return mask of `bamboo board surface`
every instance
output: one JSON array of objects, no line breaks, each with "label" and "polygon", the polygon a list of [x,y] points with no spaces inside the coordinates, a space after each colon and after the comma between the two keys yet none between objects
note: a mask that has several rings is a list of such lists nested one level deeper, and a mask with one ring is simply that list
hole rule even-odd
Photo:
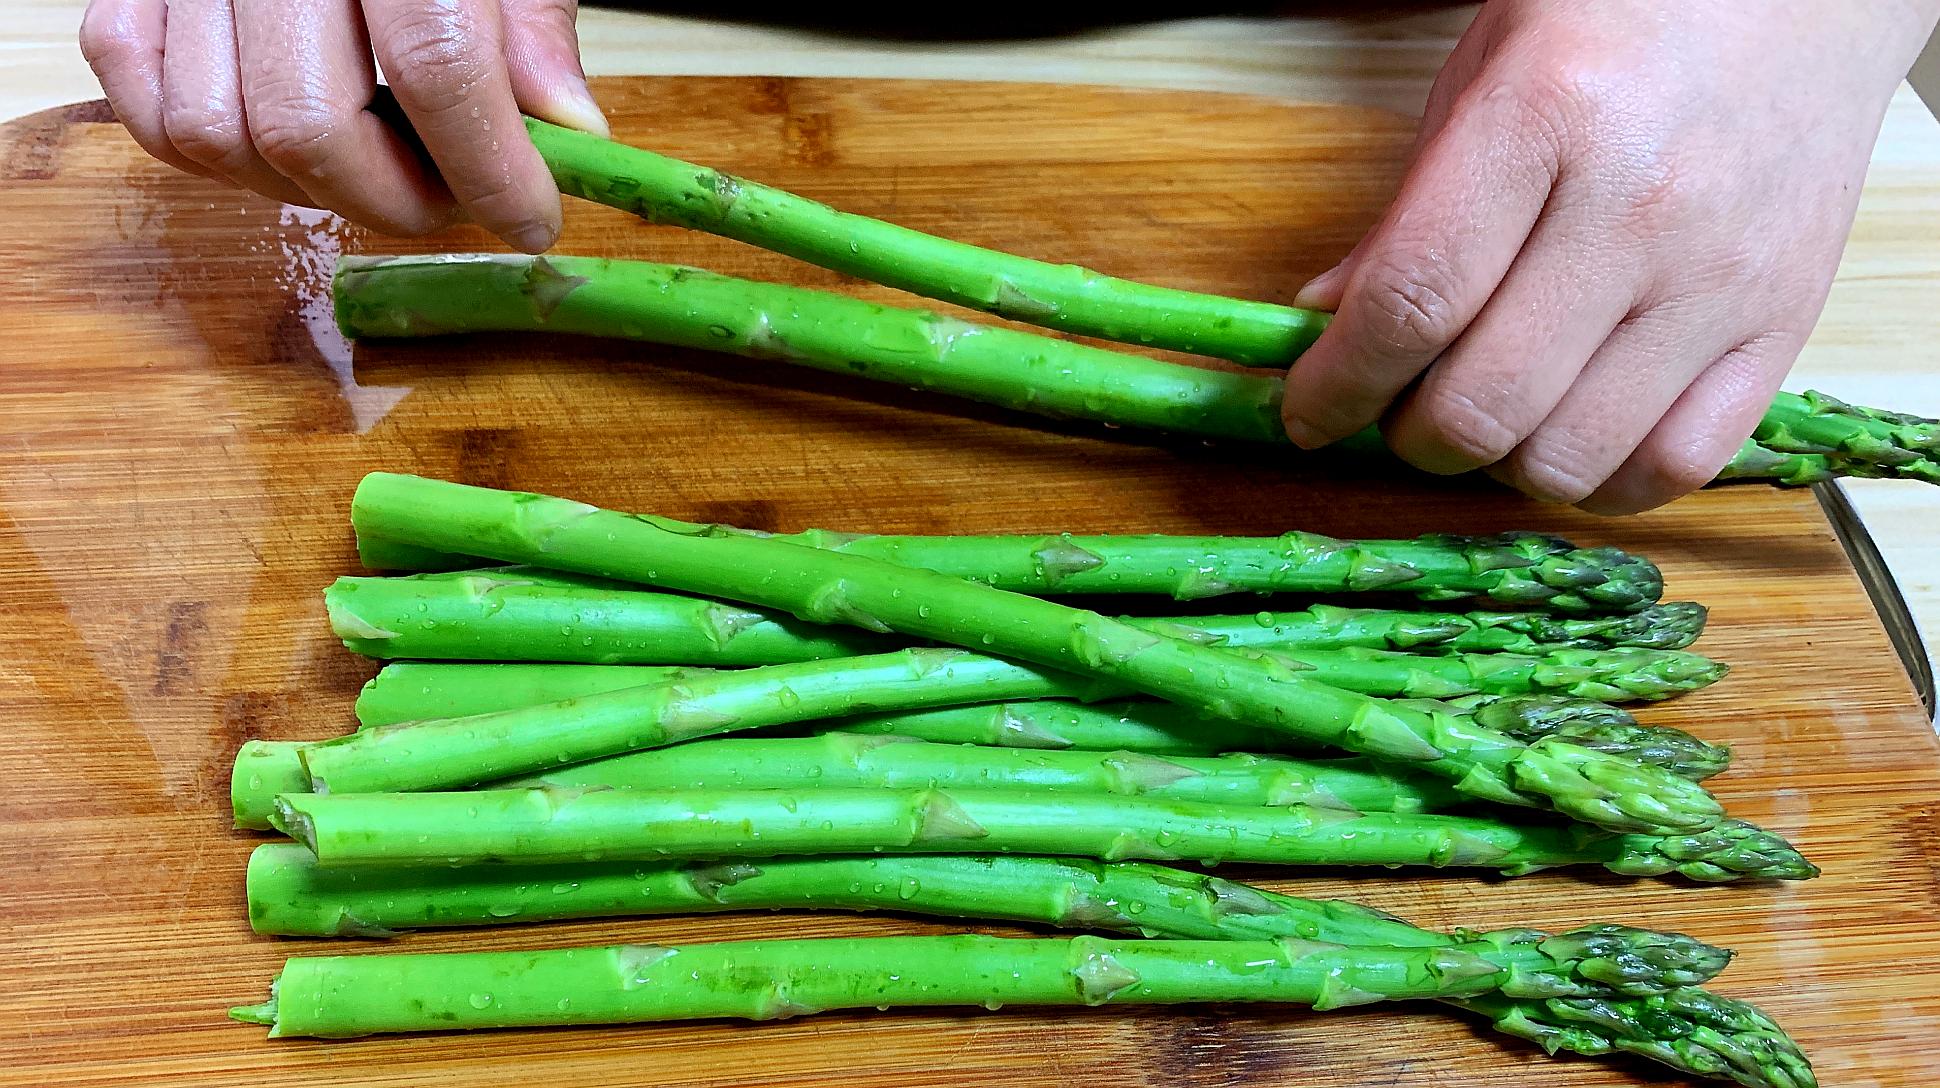
[{"label": "bamboo board surface", "polygon": [[[1705,888],[1554,873],[1507,882],[1459,876],[1255,877],[1297,894],[1351,896],[1435,927],[1625,921],[1684,930],[1742,951],[1716,988],[1761,1003],[1803,1038],[1829,1086],[1940,1083],[1940,940],[1934,930],[1940,752],[1861,587],[1810,494],[1744,486],[1705,493],[1648,516],[1610,522],[1522,502],[1486,485],[1372,475],[1254,452],[1156,444],[772,365],[634,345],[499,338],[350,349],[332,331],[325,278],[338,252],[485,246],[466,230],[416,245],[371,238],[326,217],[249,200],[146,161],[98,105],[80,105],[0,128],[0,216],[11,236],[0,256],[0,609],[0,919],[0,1084],[1039,1085],[1621,1085],[1665,1081],[1642,1063],[1555,1062],[1441,1014],[1225,1008],[834,1014],[769,1025],[715,1024],[278,1044],[221,1017],[225,1004],[257,1000],[284,955],[349,947],[251,936],[241,906],[242,861],[256,839],[226,828],[227,761],[245,738],[318,738],[349,728],[349,700],[373,668],[333,643],[318,591],[355,565],[345,514],[355,480],[378,468],[558,493],[612,506],[774,529],[1276,533],[1293,527],[1355,537],[1533,528],[1646,551],[1667,569],[1671,594],[1713,606],[1702,649],[1734,665],[1725,683],[1645,715],[1737,746],[1739,765],[1716,785],[1736,813],[1792,835],[1828,872],[1807,885]],[[1352,244],[1394,182],[1412,125],[1384,112],[1174,92],[769,79],[630,79],[601,86],[620,136],[926,230],[1159,282],[1281,299]],[[358,950],[426,950],[958,930],[917,919],[787,915],[621,921],[426,935]],[[674,260],[889,299],[891,294],[733,244],[644,226],[609,210],[572,204],[562,252]]]}]

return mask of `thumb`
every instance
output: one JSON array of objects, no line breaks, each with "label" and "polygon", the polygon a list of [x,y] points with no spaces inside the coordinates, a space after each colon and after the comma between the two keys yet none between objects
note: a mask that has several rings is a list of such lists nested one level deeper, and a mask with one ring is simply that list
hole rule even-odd
[{"label": "thumb", "polygon": [[577,0],[502,0],[505,50],[513,92],[521,110],[542,120],[604,137],[611,135],[606,119],[590,93],[581,63],[576,28]]}]

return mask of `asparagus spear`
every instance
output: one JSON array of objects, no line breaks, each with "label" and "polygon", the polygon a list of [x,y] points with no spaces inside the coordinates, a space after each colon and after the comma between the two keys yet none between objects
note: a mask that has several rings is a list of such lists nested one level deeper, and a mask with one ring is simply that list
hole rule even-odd
[{"label": "asparagus spear", "polygon": [[[266,815],[260,803],[277,790],[318,788],[345,792],[436,789],[469,785],[570,763],[670,744],[719,732],[820,720],[862,707],[911,707],[1029,696],[1091,698],[1115,692],[1101,684],[957,650],[913,649],[895,653],[709,673],[677,682],[615,687],[595,694],[468,717],[414,721],[370,729],[296,750],[309,786],[291,786],[302,779],[270,745],[245,746],[232,779],[232,798],[239,826],[251,826]],[[1378,653],[1373,651],[1315,651],[1301,660],[1318,678],[1353,689],[1383,692],[1381,672],[1354,658],[1326,664],[1329,656]],[[1424,690],[1413,668],[1392,675],[1404,691]],[[630,671],[628,666],[528,666],[528,669]],[[1542,674],[1525,666],[1510,678]],[[1464,659],[1424,659],[1462,667]],[[281,770],[265,765],[281,758]]]},{"label": "asparagus spear", "polygon": [[[1205,717],[1178,705],[1148,700],[1122,700],[1094,706],[1059,700],[1037,700],[865,715],[813,723],[820,730],[902,735],[930,741],[1031,748],[1137,751],[1150,754],[1215,755],[1228,751],[1311,753],[1315,747],[1289,735]],[[402,663],[389,664],[364,686],[355,710],[362,726],[483,713],[636,686],[632,671],[645,667]],[[1473,716],[1479,724],[1527,742],[1553,735],[1702,781],[1728,768],[1731,751],[1670,727],[1641,725],[1626,710],[1596,701],[1554,696],[1459,696],[1445,705]],[[649,673],[640,683],[655,683],[661,678]],[[688,669],[685,680],[702,674]],[[1424,700],[1421,709],[1439,709]]]},{"label": "asparagus spear", "polygon": [[[1116,760],[1130,755],[1203,756],[1290,748],[1285,739],[1219,720],[1202,721],[1172,704],[1142,701],[1095,705],[1048,700],[1034,703],[987,704],[820,722],[834,736],[889,736],[955,746],[982,745],[1003,748],[1117,753]],[[1595,719],[1572,723],[1544,722],[1530,728],[1530,736],[1559,735],[1667,768],[1686,777],[1701,779],[1725,769],[1730,753],[1674,729],[1608,723]],[[299,742],[254,740],[244,744],[234,764],[230,796],[237,828],[267,829],[275,795],[311,789],[302,754],[305,745]],[[1510,698],[1479,707],[1478,718],[1503,717],[1513,731],[1527,716]],[[1431,781],[1382,774],[1381,779],[1410,794],[1446,794]],[[694,743],[639,753],[643,756],[686,752]],[[588,766],[612,764],[630,757],[619,756]],[[1363,793],[1356,808],[1372,804]],[[1337,767],[1344,761],[1332,760],[1323,765]]]},{"label": "asparagus spear", "polygon": [[[1548,738],[1526,745],[1460,716],[1395,705],[1305,678],[1292,663],[1168,637],[1060,604],[863,557],[645,516],[615,514],[582,503],[374,472],[360,483],[352,508],[355,527],[388,540],[515,563],[529,562],[788,610],[802,617],[966,645],[1120,684],[1203,711],[1444,776],[1476,798],[1555,810],[1609,830],[1657,833],[1704,829],[1723,817],[1719,805],[1702,788],[1671,773]],[[580,756],[586,758],[648,745],[634,743]]]},{"label": "asparagus spear", "polygon": [[[251,853],[246,883],[251,925],[258,933],[297,936],[385,936],[404,929],[534,922],[581,918],[768,909],[895,910],[954,918],[973,917],[1122,931],[1150,937],[1242,940],[1293,937],[1356,945],[1441,948],[1462,942],[1348,902],[1297,899],[1215,877],[1134,862],[1104,864],[1033,856],[951,856],[780,858],[751,863],[432,868],[421,870],[321,869],[308,849],[294,843],[270,843]],[[1664,1003],[1655,1008],[1605,999],[1596,1003],[1598,1028],[1566,1004],[1554,1012],[1535,994],[1564,985],[1556,968],[1518,946],[1528,962],[1502,963],[1512,972],[1499,993],[1462,1004],[1488,1016],[1503,1031],[1551,1049],[1598,1055],[1626,1049],[1706,1077],[1733,1074],[1753,1088],[1799,1088],[1812,1083],[1809,1067],[1787,1037],[1752,1007],[1710,995],[1708,1028],[1686,1023]],[[1675,936],[1604,930],[1582,958],[1574,940],[1604,927],[1572,933],[1570,949],[1552,954],[1577,961],[1571,973],[1620,990],[1701,982],[1717,960],[1702,944],[1683,945]],[[1680,989],[1675,1003],[1689,1007],[1700,990]],[[1758,1059],[1734,1064],[1719,1055]],[[1547,939],[1531,933],[1538,953]]]},{"label": "asparagus spear", "polygon": [[[1283,445],[1287,440],[1278,415],[1285,382],[1277,375],[1227,371],[1167,362],[1005,328],[980,325],[923,311],[868,304],[834,294],[726,277],[690,268],[589,258],[446,254],[414,257],[348,257],[341,260],[333,285],[338,325],[347,337],[370,338],[489,331],[551,331],[633,339],[785,362],[929,389],[1029,412],[1227,440]],[[1719,478],[1793,481],[1805,470],[1784,454],[1748,438]],[[1924,476],[1849,452],[1813,463],[1816,469],[1836,474]],[[1335,448],[1367,456],[1387,455],[1380,434],[1371,428],[1337,443]],[[374,548],[401,561],[391,569],[412,569],[426,557],[393,541]]]},{"label": "asparagus spear", "polygon": [[346,577],[337,579],[323,594],[333,631],[354,652],[380,658],[579,662],[682,666],[755,666],[877,653],[899,648],[899,639],[867,632],[804,623],[786,615],[675,594],[650,592],[616,583],[527,566],[392,578]]},{"label": "asparagus spear", "polygon": [[367,727],[427,719],[462,717],[486,712],[549,703],[630,687],[697,680],[715,671],[696,668],[640,666],[566,669],[548,665],[489,663],[437,663],[393,662],[385,666],[361,688],[353,710],[361,726]]},{"label": "asparagus spear", "polygon": [[1362,865],[1491,868],[1513,876],[1555,866],[1597,864],[1624,875],[1680,874],[1703,881],[1809,878],[1818,872],[1778,837],[1733,820],[1689,836],[1617,835],[1575,825],[1517,824],[1481,817],[1353,813],[1307,806],[1235,806],[1139,797],[1015,790],[862,789],[746,790],[643,790],[530,788],[411,794],[286,794],[275,798],[272,825],[309,847],[324,866],[462,864],[486,860],[527,865],[582,861],[781,856],[836,853],[1034,853],[1098,858],[1251,862],[1292,865]]},{"label": "asparagus spear", "polygon": [[1827,470],[1840,474],[1917,479],[1940,484],[1940,421],[1846,404],[1821,392],[1809,391],[1802,395],[1781,392],[1755,433],[1755,441],[1778,454],[1823,456]]},{"label": "asparagus spear", "polygon": [[1510,974],[1481,955],[1489,940],[1432,948],[1352,947],[1295,938],[1268,940],[1129,940],[1098,937],[1016,938],[957,935],[725,942],[674,947],[632,945],[538,951],[290,957],[279,974],[267,1003],[231,1009],[236,1020],[270,1026],[270,1037],[344,1038],[384,1032],[631,1023],[708,1018],[781,1019],[835,1009],[952,1006],[1157,1004],[1259,1000],[1304,1005],[1319,1011],[1380,1001],[1471,996],[1492,993]]},{"label": "asparagus spear", "polygon": [[1733,1081],[1751,1088],[1817,1088],[1818,1082],[1807,1059],[1787,1033],[1756,1007],[1693,986],[1652,997],[1621,1000],[1560,998],[1518,1002],[1491,995],[1451,1002],[1490,1018],[1498,1030],[1533,1041],[1553,1053],[1563,1050],[1592,1055],[1615,1052],[1636,1054],[1700,1076]]},{"label": "asparagus spear", "polygon": [[1397,777],[1363,759],[1304,760],[1239,753],[1216,757],[1159,757],[1127,752],[1049,751],[933,743],[905,737],[831,733],[801,738],[734,738],[709,740],[606,758],[499,783],[505,787],[605,787],[664,791],[688,788],[749,790],[856,787],[1036,790],[1142,796],[1231,805],[1302,805],[1364,812],[1435,813],[1458,807],[1467,800],[1444,781]]},{"label": "asparagus spear", "polygon": [[[1297,531],[1274,537],[1142,535],[1069,535],[910,536],[849,534],[812,529],[790,535],[747,534],[914,567],[1035,595],[1157,594],[1190,600],[1231,593],[1399,591],[1432,601],[1486,598],[1507,604],[1572,612],[1644,609],[1661,596],[1662,575],[1647,559],[1612,548],[1581,549],[1562,539],[1529,532],[1476,538],[1435,533],[1410,540],[1343,540]],[[395,570],[420,562],[435,569],[471,563],[464,557],[399,544],[360,528],[358,535],[366,566]],[[1229,636],[1246,629],[1234,616],[1205,620]],[[1674,626],[1690,623],[1689,605],[1683,605]],[[728,526],[708,526],[723,533],[747,532]],[[1249,631],[1256,646],[1271,635]]]},{"label": "asparagus spear", "polygon": [[[885,636],[803,623],[785,615],[528,567],[511,567],[391,578],[341,577],[324,593],[333,631],[355,652],[386,659],[528,661],[709,666],[752,666],[872,653],[898,648],[896,640]],[[1694,641],[1705,619],[1702,606],[1680,601],[1613,616],[1563,617],[1527,612],[1424,612],[1313,606],[1303,611],[1235,616],[1181,617],[1127,622],[1168,625],[1168,633],[1228,647],[1540,653],[1562,650],[1681,649]]]},{"label": "asparagus spear", "polygon": [[709,672],[686,680],[630,687],[490,713],[374,727],[299,749],[312,788],[343,792],[437,789],[466,786],[547,768],[733,731],[816,720],[868,709],[893,709],[992,701],[1024,695],[1086,699],[1123,692],[1104,682],[1027,667],[957,649],[914,648],[869,656]]},{"label": "asparagus spear", "polygon": [[1245,363],[1284,366],[1304,350],[1329,322],[1325,313],[1164,288],[1109,277],[1071,265],[1050,264],[980,248],[836,210],[790,193],[646,151],[531,120],[527,127],[563,192],[632,212],[649,220],[717,234],[920,295],[1042,326],[1107,339],[1218,356]]}]

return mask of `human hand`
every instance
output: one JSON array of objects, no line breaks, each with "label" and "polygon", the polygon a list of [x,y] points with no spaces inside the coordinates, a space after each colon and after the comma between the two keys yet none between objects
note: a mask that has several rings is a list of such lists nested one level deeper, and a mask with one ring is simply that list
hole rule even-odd
[{"label": "human hand", "polygon": [[1733,3],[1680,0],[1491,0],[1458,45],[1432,91],[1411,166],[1390,211],[1340,265],[1306,285],[1297,304],[1338,311],[1328,331],[1291,368],[1284,417],[1300,446],[1322,446],[1380,419],[1390,447],[1430,473],[1485,470],[1535,497],[1606,514],[1637,513],[1708,483],[1752,431],[1818,318],[1839,260],[1885,108],[1940,14],[1937,0],[1761,0]]},{"label": "human hand", "polygon": [[[390,235],[420,235],[467,217],[524,252],[542,252],[556,240],[561,224],[560,194],[522,127],[521,110],[553,122],[605,134],[605,122],[586,87],[578,55],[575,0],[252,0],[250,0],[91,0],[80,33],[81,46],[116,113],[145,151],[172,165],[286,202],[325,208]],[[371,110],[380,66],[430,162],[400,130]]]}]

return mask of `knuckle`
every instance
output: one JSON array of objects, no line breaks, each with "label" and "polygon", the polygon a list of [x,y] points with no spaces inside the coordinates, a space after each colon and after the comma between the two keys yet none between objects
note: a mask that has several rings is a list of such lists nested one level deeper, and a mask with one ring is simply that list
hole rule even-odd
[{"label": "knuckle", "polygon": [[1599,488],[1608,474],[1592,468],[1587,457],[1577,444],[1565,439],[1533,437],[1516,455],[1514,469],[1521,490],[1539,500],[1561,504],[1575,504],[1589,497]]},{"label": "knuckle", "polygon": [[112,0],[94,0],[85,11],[79,28],[78,41],[81,53],[88,64],[97,71],[117,63],[135,49],[134,31],[122,16],[119,5]]},{"label": "knuckle", "polygon": [[1378,262],[1365,277],[1361,300],[1374,319],[1369,324],[1376,349],[1385,356],[1403,358],[1433,357],[1454,340],[1464,324],[1457,301],[1453,273],[1441,262],[1389,260]]},{"label": "knuckle", "polygon": [[1649,456],[1640,467],[1644,493],[1662,497],[1663,502],[1696,491],[1711,481],[1723,463],[1713,464],[1695,449],[1682,449]]},{"label": "knuckle", "polygon": [[258,154],[273,168],[289,177],[320,173],[328,167],[336,154],[343,128],[349,122],[348,111],[315,96],[297,94],[272,100],[251,112],[251,140]]},{"label": "knuckle", "polygon": [[1424,387],[1414,407],[1430,435],[1449,450],[1475,465],[1494,464],[1515,449],[1521,436],[1502,414],[1468,392],[1436,384]]},{"label": "knuckle", "polygon": [[163,130],[173,146],[190,160],[219,171],[231,171],[243,165],[252,151],[238,118],[225,112],[171,103],[163,111]]},{"label": "knuckle", "polygon": [[392,74],[400,100],[413,108],[434,113],[450,109],[466,101],[472,87],[483,76],[477,28],[457,5],[441,5],[414,10],[402,15],[374,35],[380,62]]}]

